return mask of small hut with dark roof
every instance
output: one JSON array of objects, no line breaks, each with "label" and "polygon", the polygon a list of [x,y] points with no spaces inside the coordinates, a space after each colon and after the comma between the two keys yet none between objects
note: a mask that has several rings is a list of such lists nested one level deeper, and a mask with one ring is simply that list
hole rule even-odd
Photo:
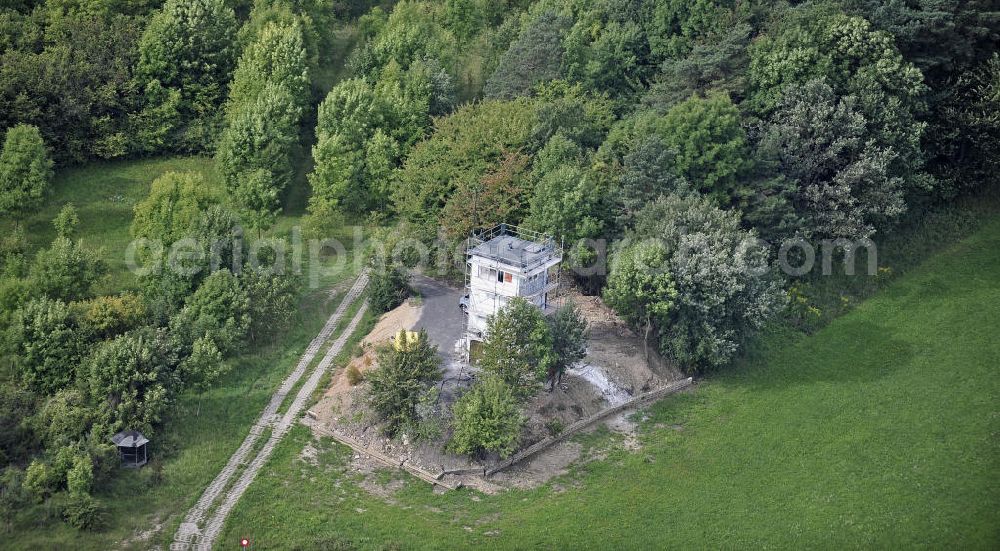
[{"label": "small hut with dark roof", "polygon": [[111,439],[118,449],[120,455],[122,466],[136,468],[146,464],[148,459],[147,454],[147,445],[149,441],[141,432],[134,430],[124,430],[114,435]]}]

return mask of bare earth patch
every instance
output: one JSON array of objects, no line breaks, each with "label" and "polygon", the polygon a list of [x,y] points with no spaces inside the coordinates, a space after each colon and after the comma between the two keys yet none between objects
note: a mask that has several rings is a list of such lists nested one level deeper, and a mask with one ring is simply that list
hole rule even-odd
[{"label": "bare earth patch", "polygon": [[[145,547],[145,543],[149,541],[162,530],[163,525],[158,518],[154,518],[148,528],[144,530],[135,530],[132,536],[121,541],[119,547],[124,549],[138,547]],[[158,545],[150,549],[162,549]]]},{"label": "bare earth patch", "polygon": [[[588,323],[587,355],[581,364],[568,371],[554,391],[542,390],[525,404],[523,411],[527,419],[520,443],[522,449],[560,432],[563,428],[640,394],[682,378],[682,374],[651,351],[651,361],[647,362],[642,341],[599,297],[588,297],[571,288],[565,291],[565,298],[575,302]],[[365,384],[350,386],[344,369],[335,373],[329,387],[312,411],[316,415],[312,427],[342,434],[397,463],[406,462],[434,474],[456,470],[481,470],[496,463],[496,457],[478,461],[444,452],[448,430],[437,440],[412,443],[406,436],[393,440],[383,437],[364,405]],[[569,440],[560,442],[530,458],[488,478],[474,472],[444,474],[445,481],[471,487],[488,494],[496,493],[506,488],[533,488],[568,472],[569,467],[576,462],[600,459],[602,452],[583,454],[579,443]],[[363,353],[348,364],[362,373],[376,367],[375,347],[386,342],[400,330],[412,330],[420,319],[423,306],[410,300],[382,317],[362,343]],[[388,499],[399,488],[375,482],[373,473],[385,467],[385,463],[360,453],[355,453],[350,467],[365,475],[361,485],[367,491]],[[608,428],[621,435],[616,444],[634,452],[641,447],[627,412],[602,421]],[[446,410],[455,393],[447,393],[442,399]]]},{"label": "bare earth patch", "polygon": [[357,388],[351,385],[345,373],[353,366],[362,374],[375,366],[375,347],[379,344],[384,343],[401,330],[411,330],[420,316],[421,307],[412,301],[406,301],[402,305],[383,315],[372,330],[362,341],[363,354],[359,357],[352,358],[346,369],[337,370],[332,377],[330,385],[323,396],[311,410],[316,415],[316,419],[321,426],[339,421],[342,414],[355,411],[353,406]]}]

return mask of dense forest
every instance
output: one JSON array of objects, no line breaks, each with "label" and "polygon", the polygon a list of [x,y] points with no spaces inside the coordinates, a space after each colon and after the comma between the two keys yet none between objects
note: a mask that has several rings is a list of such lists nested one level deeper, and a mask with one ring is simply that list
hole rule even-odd
[{"label": "dense forest", "polygon": [[[388,240],[415,236],[433,248],[459,248],[471,230],[505,221],[552,235],[567,245],[567,267],[587,293],[598,294],[665,356],[692,374],[727,366],[756,332],[774,320],[805,328],[824,315],[820,285],[773,270],[757,271],[786,240],[876,240],[911,219],[994,185],[1000,164],[1000,14],[990,0],[850,0],[800,3],[775,0],[467,0],[368,2],[324,0],[15,0],[0,8],[0,213],[19,224],[0,244],[0,319],[4,350],[0,395],[0,514],[5,520],[25,501],[57,500],[66,520],[81,529],[100,524],[101,503],[91,495],[118,463],[107,437],[126,427],[154,434],[176,395],[209,387],[224,373],[225,359],[272,337],[290,316],[301,283],[294,277],[247,270],[151,270],[128,292],[101,296],[94,286],[108,269],[76,236],[77,214],[68,204],[54,221],[57,236],[45,250],[30,251],[20,221],[45,202],[56,170],[103,160],[195,154],[213,158],[228,195],[224,200],[192,172],[161,175],[134,211],[131,235],[170,244],[187,237],[232,244],[228,250],[201,251],[228,259],[249,254],[249,242],[270,230],[298,187],[307,188],[306,230],[319,237],[351,220],[374,227]],[[606,271],[587,270],[601,255],[595,240],[613,241]]]}]

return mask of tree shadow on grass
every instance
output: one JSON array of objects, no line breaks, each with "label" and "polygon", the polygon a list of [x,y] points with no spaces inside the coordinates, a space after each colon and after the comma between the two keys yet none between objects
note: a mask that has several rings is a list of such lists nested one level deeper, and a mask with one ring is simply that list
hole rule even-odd
[{"label": "tree shadow on grass", "polygon": [[792,340],[788,332],[775,332],[765,337],[765,342],[753,348],[746,357],[718,375],[723,380],[742,381],[754,389],[772,388],[823,382],[830,383],[871,383],[909,365],[918,353],[918,344],[899,337],[891,326],[877,324],[865,319],[846,317],[836,321],[814,335],[802,336]]}]

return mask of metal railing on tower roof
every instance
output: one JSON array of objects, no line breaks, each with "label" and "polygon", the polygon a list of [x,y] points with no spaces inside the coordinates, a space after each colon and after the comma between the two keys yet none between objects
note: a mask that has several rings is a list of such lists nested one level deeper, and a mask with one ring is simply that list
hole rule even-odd
[{"label": "metal railing on tower roof", "polygon": [[[561,261],[563,254],[562,248],[553,237],[536,231],[510,224],[501,223],[492,227],[472,232],[468,239],[466,250],[468,256],[474,255],[501,262],[524,269],[555,259]],[[483,248],[481,246],[499,238],[507,236],[538,245],[540,249],[531,251],[523,249],[517,249],[517,255],[499,246]]]}]

